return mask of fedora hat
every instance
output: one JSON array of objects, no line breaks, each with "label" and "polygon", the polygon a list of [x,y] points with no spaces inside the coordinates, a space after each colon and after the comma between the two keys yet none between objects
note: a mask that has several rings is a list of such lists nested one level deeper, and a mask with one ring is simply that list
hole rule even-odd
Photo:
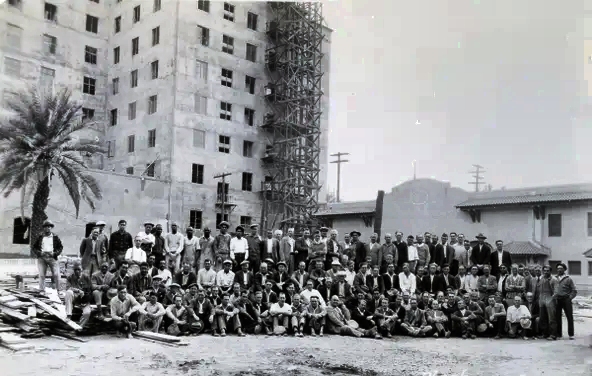
[{"label": "fedora hat", "polygon": [[359,231],[355,230],[350,232],[350,236],[353,236],[354,234],[358,236],[358,237],[362,235],[361,234]]},{"label": "fedora hat", "polygon": [[53,222],[49,220],[45,220],[42,225],[42,227],[52,227],[52,228],[54,227],[54,223]]},{"label": "fedora hat", "polygon": [[484,233],[480,233],[476,235],[476,238],[479,239],[487,239],[487,237],[482,234]]},{"label": "fedora hat", "polygon": [[522,319],[520,319],[520,324],[523,329],[530,329],[532,324],[532,321],[530,319],[524,318]]}]

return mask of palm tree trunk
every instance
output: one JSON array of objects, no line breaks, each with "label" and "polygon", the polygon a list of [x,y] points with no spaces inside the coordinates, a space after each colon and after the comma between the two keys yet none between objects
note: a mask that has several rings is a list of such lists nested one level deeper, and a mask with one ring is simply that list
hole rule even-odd
[{"label": "palm tree trunk", "polygon": [[[48,219],[46,211],[48,205],[50,192],[49,177],[48,175],[40,184],[37,188],[34,197],[32,205],[32,211],[31,226],[29,238],[31,247],[37,239],[42,233],[43,229],[42,226],[44,221]],[[32,251],[30,256],[35,257]]]}]

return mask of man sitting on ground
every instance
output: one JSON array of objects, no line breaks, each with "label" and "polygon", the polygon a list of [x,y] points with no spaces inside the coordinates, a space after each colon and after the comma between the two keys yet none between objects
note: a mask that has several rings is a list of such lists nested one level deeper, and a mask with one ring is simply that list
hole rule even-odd
[{"label": "man sitting on ground", "polygon": [[133,338],[131,334],[136,328],[136,324],[132,321],[130,321],[130,317],[137,311],[141,314],[145,314],[145,312],[140,305],[132,295],[128,293],[125,285],[119,285],[117,288],[117,296],[113,297],[110,302],[111,314],[115,328],[117,329],[119,335],[126,334],[128,338]]},{"label": "man sitting on ground", "polygon": [[140,313],[138,321],[139,329],[143,331],[146,330],[146,321],[151,319],[153,325],[150,331],[157,333],[159,332],[159,328],[161,324],[166,311],[162,304],[158,302],[158,294],[151,290],[148,294],[148,300],[142,304],[142,308],[145,313]]},{"label": "man sitting on ground", "polygon": [[531,316],[526,306],[522,305],[522,299],[518,294],[514,298],[514,305],[509,307],[508,306],[506,318],[508,331],[508,336],[511,338],[515,338],[522,333],[523,339],[527,340],[530,334]]}]

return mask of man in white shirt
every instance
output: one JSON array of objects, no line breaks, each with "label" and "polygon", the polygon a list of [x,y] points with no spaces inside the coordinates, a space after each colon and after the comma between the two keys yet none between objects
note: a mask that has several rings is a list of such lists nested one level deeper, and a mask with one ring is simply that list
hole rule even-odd
[{"label": "man in white shirt", "polygon": [[186,235],[183,239],[183,243],[182,262],[186,262],[190,264],[193,271],[199,271],[199,266],[200,262],[199,258],[200,256],[199,252],[200,248],[200,243],[198,238],[194,234],[194,230],[190,225],[186,230]]},{"label": "man in white shirt", "polygon": [[170,271],[166,266],[166,260],[160,260],[159,268],[157,274],[159,276],[162,278],[162,281],[166,287],[170,286],[172,282],[172,275]]},{"label": "man in white shirt", "polygon": [[216,284],[220,289],[221,294],[228,294],[232,291],[234,281],[235,273],[230,270],[232,265],[232,261],[228,259],[223,261],[223,269],[218,272],[216,276]]},{"label": "man in white shirt", "polygon": [[241,226],[237,226],[235,230],[236,237],[232,238],[230,242],[230,258],[234,264],[234,270],[235,272],[241,269],[241,263],[246,260],[248,261],[249,257],[249,247],[248,240],[243,237],[244,233],[244,228]]},{"label": "man in white shirt", "polygon": [[206,259],[204,262],[204,267],[198,271],[197,280],[197,284],[200,290],[204,290],[213,287],[216,283],[216,272],[211,268],[212,264],[212,260]]},{"label": "man in white shirt", "polygon": [[411,271],[415,271],[416,269],[417,264],[419,260],[418,250],[414,244],[414,238],[411,234],[407,238],[408,260],[408,265]]},{"label": "man in white shirt", "polygon": [[152,247],[155,243],[155,238],[153,234],[152,233],[152,229],[154,228],[154,224],[148,221],[144,223],[144,231],[138,233],[139,236],[140,234],[144,240],[145,238],[147,243],[152,245]]},{"label": "man in white shirt", "polygon": [[326,306],[325,302],[322,296],[319,291],[313,288],[313,280],[309,279],[306,283],[306,287],[300,294],[300,295],[302,299],[305,304],[309,304],[310,302],[310,298],[313,296],[317,297],[320,304],[323,308]]},{"label": "man in white shirt", "polygon": [[292,309],[291,305],[286,304],[286,297],[284,292],[280,292],[278,298],[278,302],[271,305],[269,312],[273,320],[273,327],[274,333],[278,326],[283,326],[286,330],[288,327],[290,318],[292,314]]},{"label": "man in white shirt", "polygon": [[355,263],[353,260],[349,260],[347,265],[347,269],[345,271],[346,274],[345,279],[347,283],[351,286],[353,286],[354,280],[357,273],[355,271]]},{"label": "man in white shirt", "polygon": [[141,243],[149,241],[145,237],[139,233],[134,240],[134,247],[127,249],[124,259],[128,262],[129,266],[129,275],[134,275],[140,271],[139,264],[146,261],[146,255],[145,251],[140,248]]},{"label": "man in white shirt", "polygon": [[403,271],[398,275],[399,280],[399,284],[402,292],[404,293],[406,292],[410,295],[414,295],[416,288],[416,278],[414,274],[410,272],[410,268],[409,263],[405,263],[402,265]]},{"label": "man in white shirt", "polygon": [[164,237],[165,241],[165,248],[167,264],[169,268],[172,268],[173,275],[180,267],[181,256],[181,252],[184,248],[184,236],[177,231],[177,225],[174,221],[171,225],[171,232]]},{"label": "man in white shirt", "polygon": [[531,323],[530,321],[531,315],[528,309],[525,305],[522,305],[522,298],[518,295],[514,297],[514,305],[508,307],[506,317],[508,328],[508,336],[511,338],[515,338],[521,332],[523,336],[523,339],[527,340],[530,331]]}]

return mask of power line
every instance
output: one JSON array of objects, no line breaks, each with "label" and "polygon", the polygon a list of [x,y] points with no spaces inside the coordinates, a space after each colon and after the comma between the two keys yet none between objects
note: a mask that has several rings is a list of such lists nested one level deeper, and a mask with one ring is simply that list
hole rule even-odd
[{"label": "power line", "polygon": [[345,153],[339,152],[335,154],[334,154],[329,155],[333,157],[337,157],[337,161],[332,161],[329,163],[336,163],[337,165],[337,191],[336,202],[340,202],[340,186],[341,168],[341,164],[349,162],[349,160],[343,160],[342,161],[341,156],[346,156],[351,154],[347,153]]},{"label": "power line", "polygon": [[473,171],[469,171],[475,179],[475,181],[467,183],[475,186],[475,192],[479,192],[481,190],[479,189],[481,185],[485,184],[485,181],[481,181],[485,178],[480,175],[484,173],[483,167],[479,165],[473,164],[472,166],[476,169]]}]

